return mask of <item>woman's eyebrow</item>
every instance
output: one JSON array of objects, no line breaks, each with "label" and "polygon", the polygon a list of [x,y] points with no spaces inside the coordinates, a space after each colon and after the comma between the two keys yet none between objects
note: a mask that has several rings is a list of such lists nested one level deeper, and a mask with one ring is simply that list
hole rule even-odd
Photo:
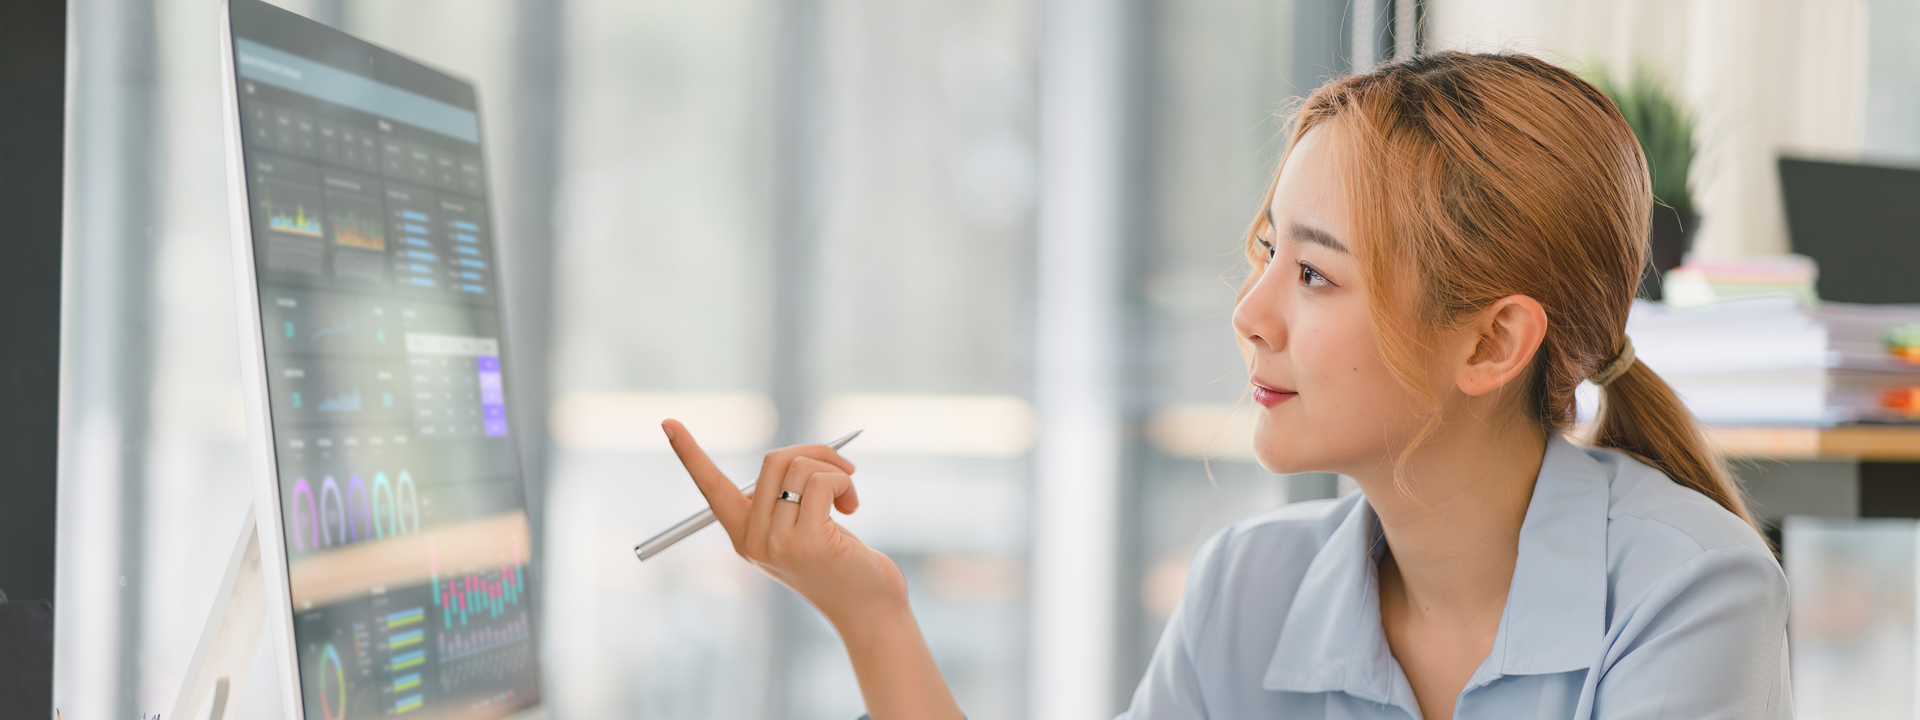
[{"label": "woman's eyebrow", "polygon": [[[1315,243],[1345,254],[1350,254],[1349,250],[1336,238],[1331,234],[1316,228],[1296,222],[1289,226],[1289,237],[1296,241]],[[1267,206],[1263,210],[1269,229],[1277,234],[1278,224],[1273,216],[1271,206]]]},{"label": "woman's eyebrow", "polygon": [[1289,226],[1289,237],[1296,241],[1313,243],[1321,245],[1344,254],[1351,254],[1347,247],[1330,233],[1322,230],[1295,222]]}]

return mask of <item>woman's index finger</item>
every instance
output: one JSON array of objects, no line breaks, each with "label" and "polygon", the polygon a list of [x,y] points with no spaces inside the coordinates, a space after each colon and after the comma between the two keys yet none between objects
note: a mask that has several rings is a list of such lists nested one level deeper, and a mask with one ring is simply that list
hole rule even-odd
[{"label": "woman's index finger", "polygon": [[662,426],[675,453],[712,509],[716,518],[729,533],[736,536],[743,530],[750,501],[714,463],[679,421],[670,419],[663,422]]}]

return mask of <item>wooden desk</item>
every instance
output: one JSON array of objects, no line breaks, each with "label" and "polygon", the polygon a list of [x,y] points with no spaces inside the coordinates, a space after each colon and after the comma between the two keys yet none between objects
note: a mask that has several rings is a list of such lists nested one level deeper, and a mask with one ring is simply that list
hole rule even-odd
[{"label": "wooden desk", "polygon": [[1758,514],[1775,518],[1792,515],[1920,518],[1920,426],[1864,425],[1826,429],[1778,427],[1707,427],[1708,442],[1730,460]]},{"label": "wooden desk", "polygon": [[1845,460],[1867,462],[1920,463],[1920,426],[1862,425],[1827,429],[1778,427],[1707,427],[1708,442],[1730,458],[1785,461],[1802,460]]}]

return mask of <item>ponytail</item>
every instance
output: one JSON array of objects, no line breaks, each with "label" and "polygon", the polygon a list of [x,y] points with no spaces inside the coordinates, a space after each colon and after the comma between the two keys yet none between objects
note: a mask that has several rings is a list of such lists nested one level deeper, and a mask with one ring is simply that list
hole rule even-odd
[{"label": "ponytail", "polygon": [[1721,505],[1757,530],[1761,530],[1748,509],[1742,492],[1724,463],[1708,449],[1700,426],[1664,379],[1636,359],[1623,374],[1600,386],[1603,397],[1594,427],[1593,446],[1620,450],[1660,471],[1679,484],[1692,489]]}]

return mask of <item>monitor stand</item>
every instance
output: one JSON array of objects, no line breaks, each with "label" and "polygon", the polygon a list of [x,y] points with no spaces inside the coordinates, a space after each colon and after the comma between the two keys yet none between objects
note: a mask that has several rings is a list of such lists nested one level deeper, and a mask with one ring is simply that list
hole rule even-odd
[{"label": "monitor stand", "polygon": [[235,720],[239,698],[252,665],[264,623],[266,600],[259,542],[254,511],[250,506],[204,629],[169,720]]}]

